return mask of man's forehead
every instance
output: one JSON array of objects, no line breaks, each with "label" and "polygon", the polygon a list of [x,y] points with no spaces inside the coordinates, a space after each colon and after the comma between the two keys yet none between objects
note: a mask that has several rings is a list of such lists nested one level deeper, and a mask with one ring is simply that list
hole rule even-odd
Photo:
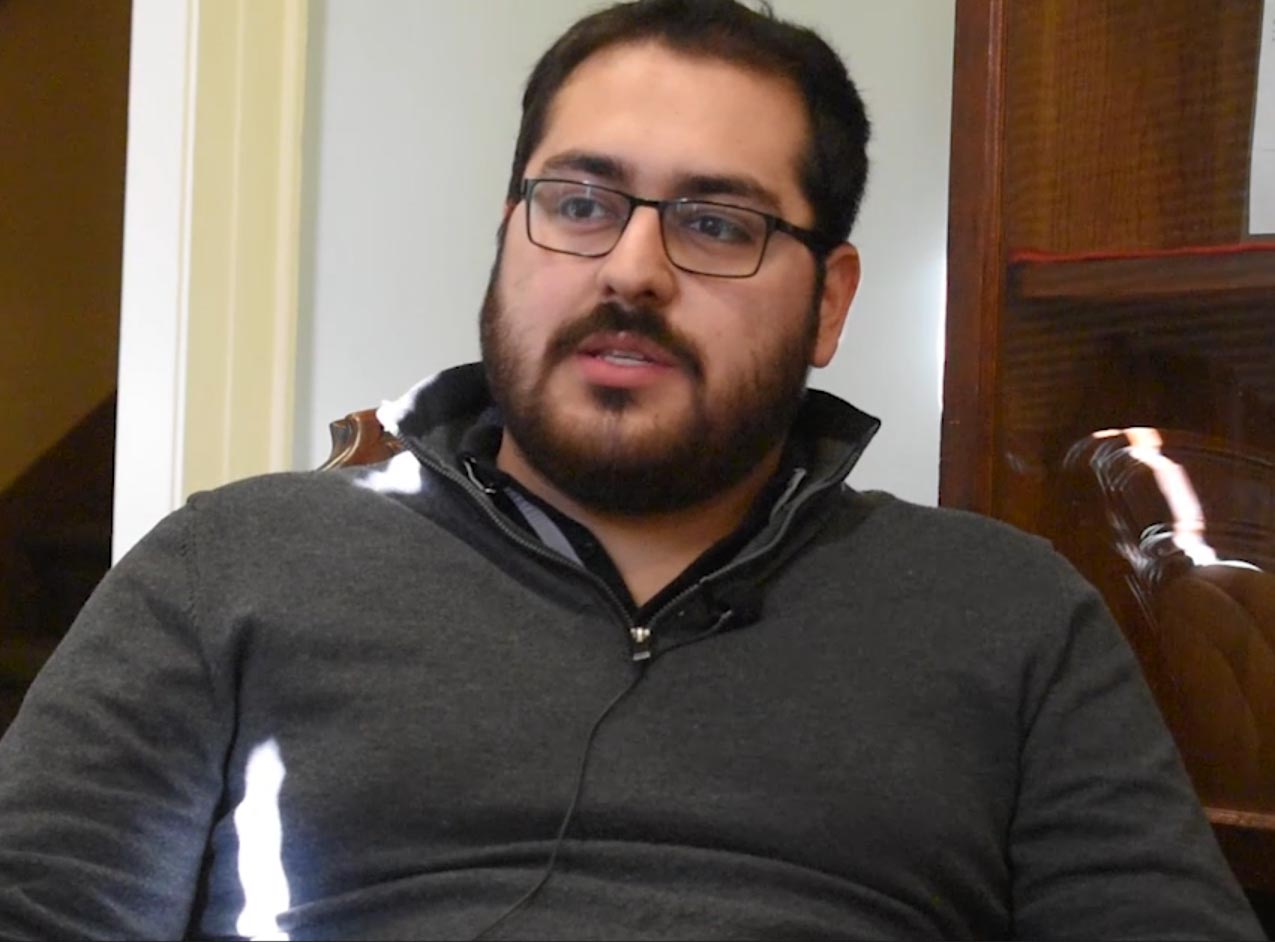
[{"label": "man's forehead", "polygon": [[558,91],[547,114],[545,132],[530,160],[528,172],[539,176],[570,169],[624,187],[657,188],[665,192],[640,195],[742,194],[777,211],[804,199],[799,184],[800,163],[809,135],[806,108],[796,88],[786,80],[716,58],[678,52],[658,43],[624,44],[601,50],[581,63]]}]

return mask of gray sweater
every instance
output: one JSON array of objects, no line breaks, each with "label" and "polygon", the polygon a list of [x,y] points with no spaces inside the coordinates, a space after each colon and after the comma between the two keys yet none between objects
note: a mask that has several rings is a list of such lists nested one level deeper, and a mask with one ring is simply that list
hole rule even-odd
[{"label": "gray sweater", "polygon": [[1218,850],[1133,657],[1092,589],[1044,543],[988,520],[853,492],[841,484],[873,425],[833,398],[811,394],[797,430],[811,462],[740,556],[653,617],[647,644],[601,581],[507,523],[464,472],[455,450],[487,399],[474,367],[441,375],[399,425],[413,450],[371,470],[265,476],[197,496],[161,524],[108,575],[44,671],[0,747],[0,937],[163,937],[288,933],[293,938],[462,938],[480,932],[539,879],[574,791],[588,732],[606,706],[633,683],[592,740],[581,794],[548,885],[497,932],[522,938],[1255,937],[1261,935]]}]

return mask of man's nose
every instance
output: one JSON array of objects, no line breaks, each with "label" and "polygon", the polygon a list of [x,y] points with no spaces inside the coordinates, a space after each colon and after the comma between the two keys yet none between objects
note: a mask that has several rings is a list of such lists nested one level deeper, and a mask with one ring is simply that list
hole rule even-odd
[{"label": "man's nose", "polygon": [[663,244],[659,211],[655,207],[642,206],[635,209],[614,249],[604,259],[598,276],[605,296],[632,304],[665,305],[671,301],[677,291],[677,272],[669,260]]}]

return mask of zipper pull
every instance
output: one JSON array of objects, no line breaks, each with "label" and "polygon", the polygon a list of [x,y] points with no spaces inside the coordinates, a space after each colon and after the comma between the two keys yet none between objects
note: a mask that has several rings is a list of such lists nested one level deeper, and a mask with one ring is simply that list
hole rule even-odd
[{"label": "zipper pull", "polygon": [[633,644],[632,661],[640,662],[650,659],[652,634],[650,628],[643,626],[635,626],[630,629],[630,634]]},{"label": "zipper pull", "polygon": [[473,459],[467,455],[461,459],[464,470],[471,483],[480,489],[489,496],[494,495],[498,493],[498,488],[492,486],[481,479],[475,468]]}]

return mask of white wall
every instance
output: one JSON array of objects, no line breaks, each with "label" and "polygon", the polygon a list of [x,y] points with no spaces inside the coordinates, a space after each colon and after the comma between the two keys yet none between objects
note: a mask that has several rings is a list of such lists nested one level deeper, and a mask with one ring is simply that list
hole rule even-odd
[{"label": "white wall", "polygon": [[[327,421],[398,394],[422,376],[478,356],[477,312],[494,252],[494,236],[518,123],[522,85],[537,56],[570,22],[598,6],[598,0],[490,0],[480,3],[409,0],[312,0],[307,98],[296,440],[297,467],[316,466],[328,453]],[[774,0],[778,15],[815,27],[842,53],[865,98],[874,126],[868,194],[853,239],[863,255],[864,279],[836,362],[812,377],[812,385],[843,395],[886,423],[850,480],[857,486],[885,488],[910,499],[933,504],[937,497],[948,155],[954,0]]]}]

